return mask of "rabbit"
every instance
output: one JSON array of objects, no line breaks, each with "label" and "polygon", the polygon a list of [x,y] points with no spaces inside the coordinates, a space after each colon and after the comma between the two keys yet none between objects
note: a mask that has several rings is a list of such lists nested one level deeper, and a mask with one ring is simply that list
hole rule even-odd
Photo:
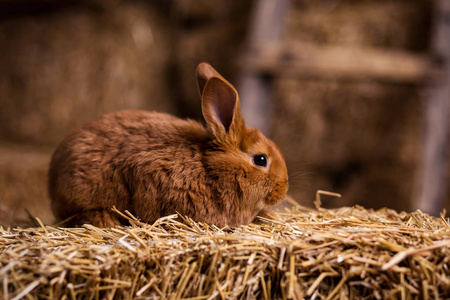
[{"label": "rabbit", "polygon": [[125,220],[112,210],[113,205],[120,211],[127,210],[144,222],[152,223],[164,216],[177,213],[191,218],[196,221],[215,225],[220,227],[244,225],[253,221],[257,215],[267,215],[266,208],[280,202],[285,198],[288,188],[288,177],[286,163],[278,146],[257,130],[246,126],[241,114],[239,97],[235,88],[207,63],[202,63],[197,66],[196,77],[201,99],[201,108],[207,127],[194,120],[186,120],[164,113],[135,110],[125,110],[103,115],[98,119],[72,131],[59,145],[52,156],[49,169],[49,191],[52,209],[56,217],[61,220],[74,216],[65,224],[69,226],[80,226],[86,223],[99,227],[112,227],[126,224]]}]

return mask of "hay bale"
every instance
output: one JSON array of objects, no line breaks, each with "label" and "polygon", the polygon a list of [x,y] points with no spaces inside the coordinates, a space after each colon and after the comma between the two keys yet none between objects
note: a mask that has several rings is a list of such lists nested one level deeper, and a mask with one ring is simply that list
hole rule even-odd
[{"label": "hay bale", "polygon": [[96,4],[83,1],[52,9],[52,4],[47,1],[38,1],[35,5],[38,12],[32,12],[28,10],[31,3],[25,3],[10,12],[13,17],[0,18],[0,63],[2,67],[0,74],[0,117],[2,121],[0,128],[0,140],[19,143],[43,145],[55,145],[72,129],[104,113],[124,109],[142,109],[174,112],[174,107],[171,101],[165,77],[166,68],[169,61],[169,37],[167,17],[163,16],[162,7],[137,1]]},{"label": "hay bale", "polygon": [[0,146],[0,226],[8,227],[9,226],[32,226],[33,222],[31,222],[27,212],[34,216],[39,216],[45,223],[54,222],[54,217],[51,211],[47,188],[47,171],[51,156],[51,152],[47,149],[37,149],[37,147],[23,146],[2,143]]},{"label": "hay bale", "polygon": [[0,293],[3,299],[38,298],[84,298],[88,299],[155,298],[185,299],[242,298],[280,299],[293,298],[331,299],[336,297],[381,299],[388,298],[450,298],[450,228],[448,219],[431,217],[419,211],[411,213],[398,213],[389,209],[375,211],[356,206],[331,210],[300,207],[274,214],[274,220],[261,220],[261,224],[252,224],[231,229],[223,229],[194,222],[174,215],[163,218],[152,225],[142,223],[129,215],[131,226],[102,229],[87,225],[82,228],[62,228],[51,226],[28,228],[0,229]]}]

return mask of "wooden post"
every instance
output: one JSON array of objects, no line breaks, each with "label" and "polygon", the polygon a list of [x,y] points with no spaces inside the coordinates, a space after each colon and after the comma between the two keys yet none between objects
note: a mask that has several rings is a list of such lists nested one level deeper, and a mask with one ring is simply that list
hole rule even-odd
[{"label": "wooden post", "polygon": [[[248,43],[245,56],[249,57],[254,56],[260,56],[262,52],[269,56],[275,55],[280,45],[281,38],[290,4],[291,0],[257,0],[255,3],[255,8],[250,26]],[[243,115],[248,125],[259,129],[265,134],[269,133],[269,125],[273,104],[273,89],[271,76],[248,68],[244,65],[242,69],[242,76],[240,81],[239,90],[241,101]]]},{"label": "wooden post", "polygon": [[415,207],[423,211],[438,216],[444,207],[443,196],[445,188],[445,175],[447,158],[445,153],[448,142],[450,109],[450,1],[446,0],[441,0],[436,2],[435,14],[434,35],[432,43],[432,50],[437,61],[444,64],[444,72],[442,77],[430,83],[428,91],[428,100],[426,104],[425,138],[423,152],[423,158],[418,177],[419,192],[415,203]]}]

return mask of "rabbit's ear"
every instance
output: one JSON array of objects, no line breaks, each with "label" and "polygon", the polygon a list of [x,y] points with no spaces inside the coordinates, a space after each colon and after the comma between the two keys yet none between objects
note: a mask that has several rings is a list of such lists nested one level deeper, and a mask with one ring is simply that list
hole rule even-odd
[{"label": "rabbit's ear", "polygon": [[221,76],[212,66],[207,63],[204,62],[199,64],[196,70],[196,74],[198,89],[199,87],[200,96],[202,96],[204,88],[206,84],[209,79],[215,76],[217,77],[221,77]]},{"label": "rabbit's ear", "polygon": [[220,140],[228,139],[227,140],[235,141],[244,131],[245,124],[241,114],[239,97],[234,87],[227,81],[221,77],[214,76],[207,81],[204,87],[202,95],[202,109],[203,115],[207,124],[216,138]]}]

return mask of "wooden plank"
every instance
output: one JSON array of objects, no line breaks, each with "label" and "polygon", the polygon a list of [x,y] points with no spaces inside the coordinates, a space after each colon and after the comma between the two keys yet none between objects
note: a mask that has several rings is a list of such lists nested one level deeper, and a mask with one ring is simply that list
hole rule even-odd
[{"label": "wooden plank", "polygon": [[448,145],[449,132],[450,102],[450,1],[446,0],[436,1],[434,37],[432,41],[432,51],[436,57],[436,60],[444,63],[445,67],[445,73],[441,80],[435,81],[430,83],[428,91],[428,100],[426,106],[426,115],[425,140],[423,152],[423,158],[418,177],[418,195],[414,204],[414,208],[418,208],[425,212],[438,216],[444,207],[443,195],[445,188],[445,172],[448,165],[448,160],[446,156],[446,149]]},{"label": "wooden plank", "polygon": [[428,56],[400,51],[364,48],[350,48],[334,46],[325,46],[308,43],[291,43],[277,49],[272,49],[266,52],[259,52],[258,55],[244,57],[244,63],[251,71],[280,76],[287,76],[301,78],[312,78],[346,80],[373,80],[397,83],[421,83],[427,78],[441,76],[442,71],[437,68],[430,69],[430,60]]}]

